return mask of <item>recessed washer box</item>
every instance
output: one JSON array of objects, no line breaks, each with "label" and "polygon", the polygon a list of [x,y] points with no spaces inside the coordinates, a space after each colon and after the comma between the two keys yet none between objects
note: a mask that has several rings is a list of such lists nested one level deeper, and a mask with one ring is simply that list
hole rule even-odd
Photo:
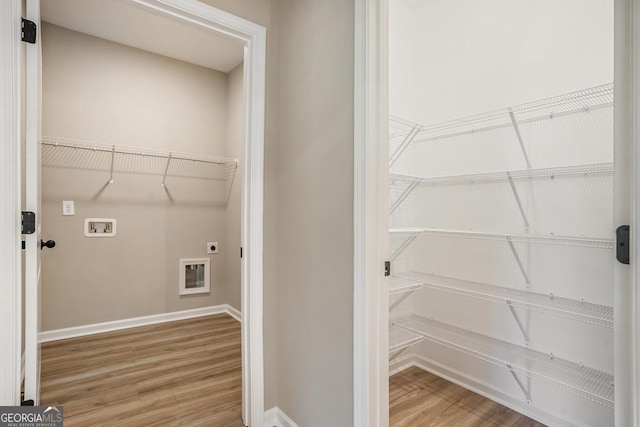
[{"label": "recessed washer box", "polygon": [[86,218],[84,224],[84,235],[87,237],[114,237],[116,234],[116,220],[111,218]]}]

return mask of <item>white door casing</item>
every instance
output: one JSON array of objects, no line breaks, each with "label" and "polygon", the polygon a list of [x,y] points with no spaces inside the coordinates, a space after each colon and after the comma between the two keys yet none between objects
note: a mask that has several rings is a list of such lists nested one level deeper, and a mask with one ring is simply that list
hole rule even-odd
[{"label": "white door casing", "polygon": [[[25,266],[25,371],[24,397],[26,401],[32,398],[37,406],[39,402],[40,368],[40,346],[38,338],[40,330],[40,274],[41,268],[40,257],[41,253],[40,244],[41,233],[40,218],[41,193],[40,166],[41,104],[41,54],[40,31],[36,31],[36,44],[26,43],[26,63],[25,136],[25,210],[35,213],[36,223],[35,233],[26,235]],[[27,0],[26,19],[35,23],[40,30],[40,0]]]},{"label": "white door casing", "polygon": [[22,5],[21,0],[5,0],[0,3],[0,81],[0,133],[2,140],[0,147],[0,192],[2,199],[0,206],[0,405],[11,406],[20,404],[22,322],[21,317],[22,301],[21,292],[22,275],[21,262],[21,174],[20,149],[22,136],[21,123],[22,51],[20,36]]},{"label": "white door casing", "polygon": [[[380,265],[386,254],[383,250],[386,238],[386,224],[370,210],[387,202],[386,194],[372,187],[386,185],[384,168],[380,166],[386,162],[388,151],[380,141],[386,134],[376,119],[386,123],[388,48],[381,40],[387,40],[388,0],[356,0],[355,75],[355,129],[354,248],[354,426],[388,426],[388,365],[379,360],[388,348],[375,347],[386,345],[381,328],[386,328],[387,308],[380,299],[386,285],[380,278]],[[640,299],[638,266],[640,262],[640,148],[640,0],[614,0],[615,6],[615,193],[614,222],[616,226],[631,224],[631,266],[626,266],[615,262],[614,281],[615,293],[614,313],[615,393],[616,397],[615,414],[615,427],[640,425]]]},{"label": "white door casing", "polygon": [[[263,270],[263,189],[265,81],[266,53],[266,28],[195,0],[123,0],[152,12],[238,40],[245,45],[244,64],[244,97],[245,127],[243,160],[244,165],[242,205],[241,244],[244,249],[242,264],[242,322],[243,420],[245,425],[262,426],[264,415],[263,342],[263,308],[262,304]],[[36,341],[35,349],[31,343],[28,359],[33,369],[40,364]],[[39,139],[39,116],[37,121],[32,120],[28,126],[31,130],[27,132],[37,143]],[[38,293],[28,293],[27,309],[39,308]],[[38,56],[28,63],[28,73],[39,78],[41,66],[33,67],[35,59],[39,60],[39,47]],[[28,269],[36,281],[39,268],[36,254]],[[33,18],[39,19],[39,10],[35,10],[39,0],[28,0]],[[33,201],[39,200],[39,187],[32,187],[29,196]],[[35,235],[29,238],[27,244],[39,248],[39,237]],[[30,89],[31,97],[40,95],[39,87]],[[30,328],[36,329],[38,321],[31,319]],[[29,156],[30,167],[34,167],[35,157]],[[19,195],[19,183],[11,188]],[[33,392],[37,402],[37,384]],[[1,220],[8,213],[3,209]],[[40,103],[34,112],[39,114]],[[15,140],[17,146],[19,151],[19,141]]]}]

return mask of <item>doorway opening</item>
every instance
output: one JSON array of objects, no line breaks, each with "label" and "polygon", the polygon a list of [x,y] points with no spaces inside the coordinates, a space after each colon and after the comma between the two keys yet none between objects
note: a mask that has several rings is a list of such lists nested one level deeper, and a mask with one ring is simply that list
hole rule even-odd
[{"label": "doorway opening", "polygon": [[[158,322],[225,312],[242,321],[242,420],[259,423],[263,414],[261,305],[262,267],[262,170],[264,75],[264,28],[195,1],[177,8],[171,2],[131,1],[105,3],[71,1],[42,3],[42,124],[41,149],[42,171],[42,230],[57,246],[42,256],[42,290],[27,285],[27,294],[36,295],[42,311],[27,298],[26,316],[37,316],[36,327],[25,330],[25,340],[51,340]],[[24,390],[38,401],[39,354],[29,351]]]}]

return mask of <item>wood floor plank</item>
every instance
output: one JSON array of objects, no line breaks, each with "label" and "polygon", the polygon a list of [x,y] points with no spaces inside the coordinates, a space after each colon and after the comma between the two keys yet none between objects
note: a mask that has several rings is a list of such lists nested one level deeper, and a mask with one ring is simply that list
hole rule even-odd
[{"label": "wood floor plank", "polygon": [[64,405],[65,426],[102,426],[125,425],[129,427],[181,425],[198,426],[241,427],[241,339],[240,324],[227,314],[217,315],[141,327],[42,344],[41,404]]},{"label": "wood floor plank", "polygon": [[488,426],[511,427],[544,427],[544,425],[521,414],[416,367],[410,367],[390,377],[389,384],[390,406],[390,425],[394,427],[465,427]]}]

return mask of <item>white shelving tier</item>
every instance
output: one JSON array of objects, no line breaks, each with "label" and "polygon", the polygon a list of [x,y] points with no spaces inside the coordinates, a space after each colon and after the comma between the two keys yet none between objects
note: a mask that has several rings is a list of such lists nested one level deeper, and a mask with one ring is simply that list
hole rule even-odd
[{"label": "white shelving tier", "polygon": [[392,322],[393,326],[421,335],[424,339],[462,352],[502,367],[509,369],[520,386],[528,401],[532,399],[518,374],[538,377],[552,382],[582,397],[603,405],[612,409],[614,402],[614,384],[612,375],[580,364],[516,345],[419,316],[414,315],[398,319]]},{"label": "white shelving tier", "polygon": [[529,310],[570,319],[608,328],[613,328],[613,308],[611,307],[553,295],[545,295],[528,291],[514,289],[430,274],[415,272],[398,273],[391,283],[398,283],[395,289],[396,294],[403,293],[407,294],[420,289],[431,289],[460,295]]},{"label": "white shelving tier", "polygon": [[475,231],[453,230],[420,228],[410,227],[404,227],[400,228],[393,228],[389,230],[390,237],[404,237],[405,239],[390,257],[393,262],[417,237],[428,236],[445,236],[455,238],[461,238],[504,241],[509,244],[516,255],[513,243],[523,243],[566,246],[585,247],[589,248],[611,250],[613,247],[613,240],[609,239],[568,236],[544,235],[510,234],[495,233]]},{"label": "white shelving tier", "polygon": [[[612,162],[587,163],[607,159],[604,145],[582,157],[584,164],[564,164],[574,162],[573,150],[585,143],[584,135],[594,136],[589,144],[597,143],[598,139],[581,121],[593,119],[577,115],[604,108],[598,117],[607,121],[613,104],[613,83],[563,95],[431,125],[424,125],[397,117],[390,117],[390,132],[389,183],[391,187],[389,209],[390,216],[421,185],[420,196],[426,195],[429,186],[444,186],[504,183],[509,186],[524,222],[524,234],[513,234],[483,230],[410,227],[403,218],[419,216],[402,214],[394,218],[399,226],[388,229],[393,249],[390,261],[395,261],[419,238],[473,239],[503,242],[508,247],[524,279],[523,290],[505,284],[485,283],[415,271],[397,272],[390,278],[390,311],[412,295],[425,289],[507,306],[525,338],[526,347],[414,314],[398,318],[391,316],[390,333],[390,360],[422,341],[429,341],[466,354],[509,370],[529,404],[532,396],[527,381],[533,378],[542,379],[574,394],[612,409],[614,405],[613,375],[575,362],[540,352],[529,347],[528,318],[521,314],[530,311],[583,323],[580,328],[604,328],[598,333],[605,337],[613,328],[613,307],[570,297],[578,286],[602,285],[594,283],[567,283],[567,295],[544,294],[531,290],[526,252],[521,253],[522,244],[587,248],[612,257],[614,243],[612,239],[581,235],[529,234],[528,214],[537,212],[521,202],[517,181],[538,185],[546,192],[544,179],[570,178],[580,185],[603,185],[615,171]],[[513,147],[505,158],[511,162],[500,171],[502,157],[494,157],[500,151],[494,146],[491,166],[479,173],[426,176],[406,174],[406,168],[422,174],[434,164],[437,170],[441,165],[432,159],[422,165],[418,158],[396,163],[411,145],[452,138],[452,156],[476,143],[500,141],[518,144],[523,158],[514,157]],[[541,129],[551,125],[551,118],[576,115],[554,124],[559,132],[567,132],[567,123],[579,123],[578,133],[552,135],[557,139],[541,140],[541,146],[534,146],[536,140],[523,142],[523,134],[544,138]],[[526,148],[530,146],[535,159],[543,158],[551,167],[533,168]],[[439,160],[446,160],[441,151],[450,146],[447,141],[434,145]],[[430,156],[429,145],[424,145],[410,152],[422,156]],[[526,164],[526,169],[504,170],[517,167],[514,158]],[[501,184],[478,191],[504,191]],[[563,272],[559,281],[572,280],[573,275]],[[478,167],[467,159],[458,167]],[[410,263],[421,264],[420,257],[411,256]],[[605,176],[581,182],[584,176]],[[492,205],[482,206],[484,214],[491,211]],[[563,285],[555,284],[558,293],[562,294]],[[419,298],[430,298],[437,293],[431,292]],[[468,136],[479,132],[486,132],[482,137]],[[567,180],[562,188],[575,183]],[[404,268],[420,270],[420,266]],[[556,150],[564,156],[555,157]],[[526,128],[521,125],[536,122]],[[462,191],[476,191],[471,187]]]},{"label": "white shelving tier", "polygon": [[392,325],[389,331],[389,350],[390,360],[396,357],[405,350],[415,344],[424,340],[424,338],[421,334],[399,327]]},{"label": "white shelving tier", "polygon": [[[519,128],[519,124],[578,113],[596,109],[609,107],[613,105],[613,82],[591,88],[524,104],[430,125],[422,125],[397,117],[390,117],[390,165],[394,164],[411,143],[421,142],[458,136],[466,134],[509,127],[513,127],[520,142],[522,144]],[[527,157],[527,164],[530,169],[530,164]]]},{"label": "white shelving tier", "polygon": [[110,175],[108,181],[109,185],[114,183],[114,167],[116,155],[130,155],[151,158],[166,159],[166,163],[155,172],[162,177],[161,185],[164,187],[166,183],[166,179],[169,174],[171,163],[177,161],[185,161],[224,167],[227,175],[227,181],[231,182],[238,166],[238,159],[219,156],[204,155],[200,154],[152,149],[119,145],[112,145],[75,139],[49,136],[41,136],[41,142],[43,149],[50,150],[62,149],[73,150],[81,150],[98,153],[107,153],[110,157]]}]

